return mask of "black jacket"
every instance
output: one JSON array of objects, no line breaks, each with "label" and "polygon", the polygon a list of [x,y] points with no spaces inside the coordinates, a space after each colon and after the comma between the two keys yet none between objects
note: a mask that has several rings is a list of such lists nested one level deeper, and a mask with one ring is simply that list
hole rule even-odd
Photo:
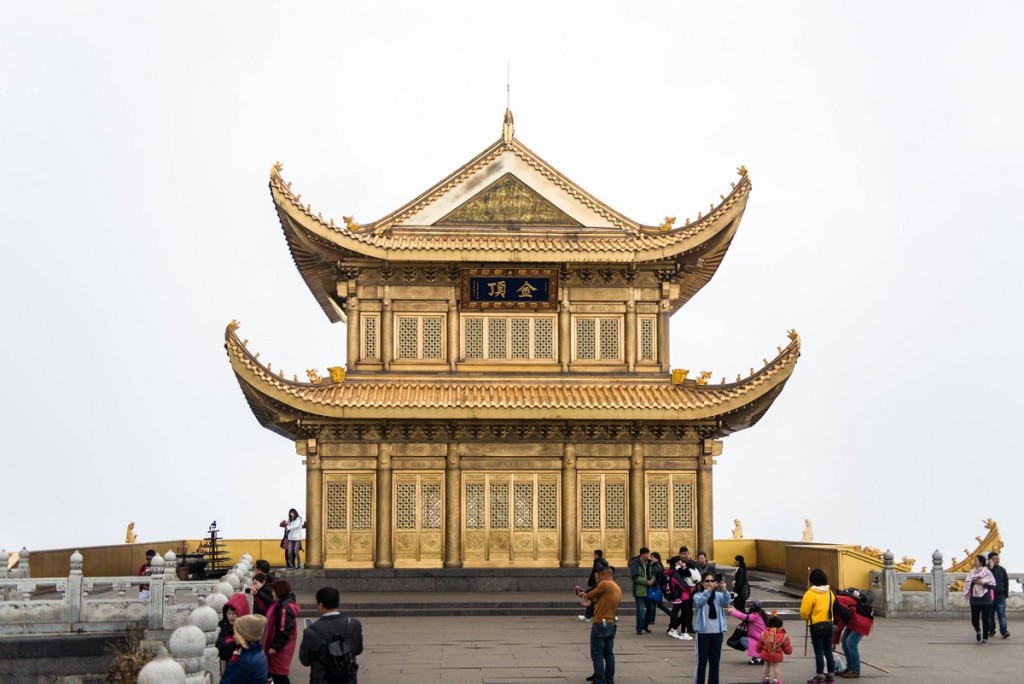
[{"label": "black jacket", "polygon": [[[326,616],[321,618],[304,630],[299,655],[301,664],[310,668],[310,684],[322,684],[327,682],[327,647],[336,634],[346,634],[346,639],[352,641],[352,653],[357,656],[363,652],[362,627],[358,619],[345,618],[339,614]],[[349,684],[357,684],[357,678],[352,678]]]},{"label": "black jacket", "polygon": [[998,597],[1008,598],[1009,592],[1008,576],[1007,572],[1003,566],[999,565],[991,569],[992,574],[996,581],[995,596]]}]

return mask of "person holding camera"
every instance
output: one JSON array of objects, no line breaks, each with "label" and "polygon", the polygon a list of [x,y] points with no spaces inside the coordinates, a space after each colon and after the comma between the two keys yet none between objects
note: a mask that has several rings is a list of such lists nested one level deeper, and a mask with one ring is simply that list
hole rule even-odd
[{"label": "person holding camera", "polygon": [[585,592],[578,586],[574,586],[575,593],[581,598],[593,601],[594,609],[590,639],[590,649],[594,672],[587,680],[599,684],[613,684],[615,676],[614,640],[616,633],[615,614],[621,600],[621,590],[613,578],[613,568],[606,565],[597,573],[598,583],[592,590]]},{"label": "person holding camera", "polygon": [[724,575],[707,572],[702,575],[701,587],[693,597],[696,620],[696,634],[697,661],[695,676],[695,684],[719,684],[719,668],[724,637],[727,626],[726,616],[731,603],[731,596],[726,588]]}]

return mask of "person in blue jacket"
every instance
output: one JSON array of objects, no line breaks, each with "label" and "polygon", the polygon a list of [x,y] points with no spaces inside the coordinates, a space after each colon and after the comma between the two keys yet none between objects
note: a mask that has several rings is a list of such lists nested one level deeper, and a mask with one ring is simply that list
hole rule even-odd
[{"label": "person in blue jacket", "polygon": [[233,654],[228,660],[220,680],[221,684],[265,684],[268,677],[268,669],[267,660],[262,648],[261,638],[268,622],[264,616],[253,614],[238,617],[234,624],[234,638],[238,646]]},{"label": "person in blue jacket", "polygon": [[697,660],[694,684],[719,684],[719,667],[725,632],[727,628],[726,618],[731,602],[731,597],[726,588],[724,576],[705,572],[702,577],[701,587],[693,597],[696,620],[696,637]]}]

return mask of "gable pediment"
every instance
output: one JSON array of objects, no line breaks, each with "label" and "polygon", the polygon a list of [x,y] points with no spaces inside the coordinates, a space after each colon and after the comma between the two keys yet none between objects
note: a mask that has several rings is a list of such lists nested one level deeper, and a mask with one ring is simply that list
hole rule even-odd
[{"label": "gable pediment", "polygon": [[511,173],[506,173],[480,192],[435,223],[435,225],[534,225],[579,227],[580,223],[569,216],[552,203],[540,195]]}]

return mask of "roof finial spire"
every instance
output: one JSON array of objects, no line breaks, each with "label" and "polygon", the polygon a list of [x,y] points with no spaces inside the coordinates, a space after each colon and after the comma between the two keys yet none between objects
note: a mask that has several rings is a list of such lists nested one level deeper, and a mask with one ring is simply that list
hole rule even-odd
[{"label": "roof finial spire", "polygon": [[511,144],[514,134],[514,128],[513,117],[510,108],[510,60],[507,64],[507,77],[506,88],[507,94],[506,111],[504,116],[503,131],[503,140],[506,146]]}]

